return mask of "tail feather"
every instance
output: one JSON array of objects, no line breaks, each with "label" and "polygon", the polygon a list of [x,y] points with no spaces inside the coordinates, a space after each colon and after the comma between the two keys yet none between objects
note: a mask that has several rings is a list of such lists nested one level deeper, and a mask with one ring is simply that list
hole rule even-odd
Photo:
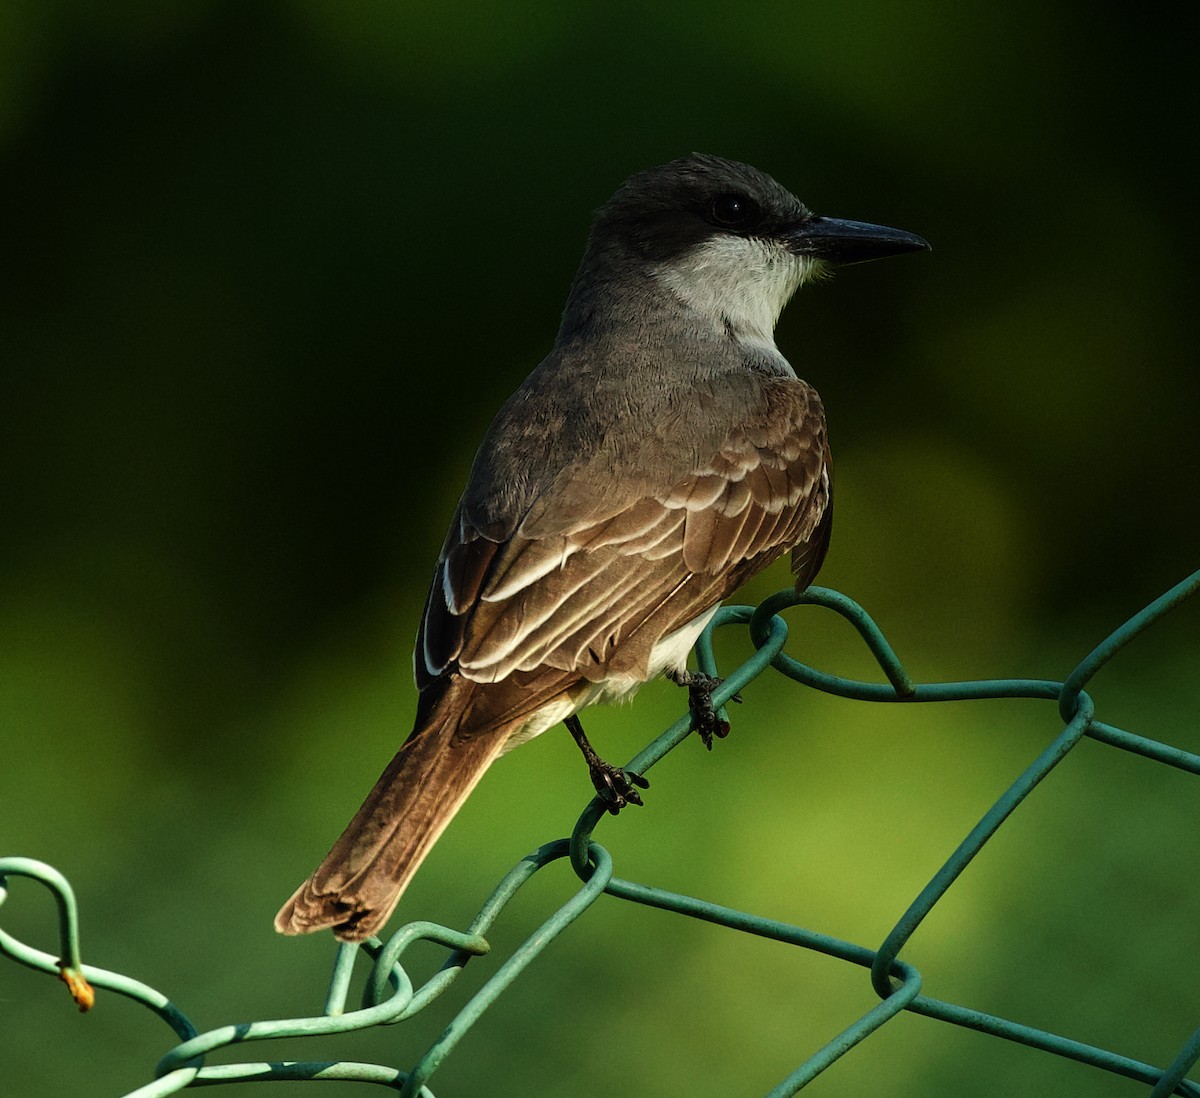
[{"label": "tail feather", "polygon": [[276,916],[275,928],[283,934],[300,934],[330,928],[341,941],[358,941],[370,936],[384,924],[425,857],[507,742],[512,726],[502,726],[474,732],[470,737],[457,738],[462,711],[456,707],[451,713],[435,711],[430,722],[409,738],[389,764],[355,816],[316,871],[297,890]]}]

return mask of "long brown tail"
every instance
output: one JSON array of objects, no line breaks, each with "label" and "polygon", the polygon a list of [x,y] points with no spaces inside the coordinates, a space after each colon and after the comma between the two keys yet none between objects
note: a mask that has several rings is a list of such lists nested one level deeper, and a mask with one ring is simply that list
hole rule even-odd
[{"label": "long brown tail", "polygon": [[403,744],[339,839],[316,871],[305,881],[275,917],[275,928],[283,934],[299,934],[330,928],[341,941],[359,941],[376,932],[387,920],[405,889],[434,844],[504,746],[512,725],[481,730],[465,738],[456,737],[462,709],[449,705]]}]

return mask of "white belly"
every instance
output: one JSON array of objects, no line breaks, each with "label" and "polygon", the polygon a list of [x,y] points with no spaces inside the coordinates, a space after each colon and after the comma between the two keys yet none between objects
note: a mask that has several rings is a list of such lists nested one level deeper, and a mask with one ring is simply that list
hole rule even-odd
[{"label": "white belly", "polygon": [[[582,709],[596,702],[629,700],[645,680],[626,675],[619,675],[597,682],[575,699],[560,699],[537,710],[524,725],[510,736],[501,753],[505,754]],[[649,678],[654,678],[665,671],[686,669],[688,656],[698,638],[715,614],[718,607],[714,607],[661,639],[652,649],[649,664]]]}]

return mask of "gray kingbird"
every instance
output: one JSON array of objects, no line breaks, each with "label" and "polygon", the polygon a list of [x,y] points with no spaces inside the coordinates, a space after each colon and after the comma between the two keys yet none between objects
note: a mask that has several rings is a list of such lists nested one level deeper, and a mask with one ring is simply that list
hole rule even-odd
[{"label": "gray kingbird", "polygon": [[634,175],[599,209],[551,351],[503,406],[484,438],[440,554],[416,642],[414,662],[419,699],[413,730],[322,864],[281,909],[274,925],[289,935],[329,928],[343,941],[360,941],[379,930],[434,843],[495,759],[559,722],[566,722],[585,756],[593,783],[614,811],[638,803],[646,779],[603,762],[587,742],[576,713],[594,702],[625,697],[658,673],[690,686],[695,723],[706,744],[726,731],[705,702],[714,682],[686,671],[687,654],[725,596],[788,550],[798,590],[811,583],[825,556],[831,524],[830,455],[823,407],[816,391],[797,376],[773,340],[776,320],[796,289],[828,264],[846,264],[928,248],[922,238],[896,229],[814,215],[788,191],[754,167],[698,153]]}]

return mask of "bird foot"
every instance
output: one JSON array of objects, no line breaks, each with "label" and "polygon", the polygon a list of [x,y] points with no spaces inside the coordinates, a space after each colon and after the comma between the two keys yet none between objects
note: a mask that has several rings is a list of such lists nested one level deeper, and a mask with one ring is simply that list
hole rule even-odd
[{"label": "bird foot", "polygon": [[605,807],[610,814],[615,815],[624,807],[629,804],[640,806],[644,803],[637,789],[649,788],[649,781],[641,775],[607,763],[598,759],[594,764],[589,764],[589,774],[593,784],[599,795],[606,803]]},{"label": "bird foot", "polygon": [[[667,674],[669,678],[678,685],[687,686],[689,697],[689,707],[694,728],[706,748],[711,751],[714,738],[725,738],[730,732],[730,723],[719,716],[712,700],[712,693],[724,682],[722,678],[701,673],[683,670]],[[734,694],[730,700],[736,702],[742,702],[740,695]]]},{"label": "bird foot", "polygon": [[649,781],[642,775],[608,763],[600,757],[587,739],[578,717],[573,715],[564,722],[571,733],[585,759],[593,786],[604,801],[608,812],[614,816],[625,806],[631,804],[642,806],[643,802],[637,789],[649,789]]}]

